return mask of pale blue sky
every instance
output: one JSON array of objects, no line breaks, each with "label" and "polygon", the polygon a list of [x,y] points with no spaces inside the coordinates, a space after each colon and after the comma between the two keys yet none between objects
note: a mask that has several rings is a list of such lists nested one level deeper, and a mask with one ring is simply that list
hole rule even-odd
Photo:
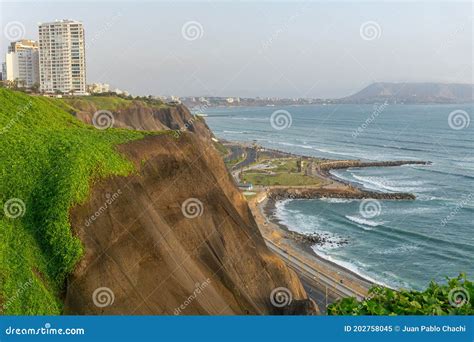
[{"label": "pale blue sky", "polygon": [[[471,2],[359,2],[282,2],[248,3],[127,1],[36,1],[32,2],[18,1],[1,3],[0,16],[2,32],[11,21],[19,21],[25,28],[24,38],[37,39],[37,23],[66,18],[82,21],[86,29],[88,82],[106,82],[135,94],[176,95],[311,97],[336,97],[348,95],[375,81],[396,81],[472,83],[473,12]],[[202,37],[195,40],[186,40],[182,34],[182,26],[189,21],[197,21],[202,27]],[[361,25],[369,21],[376,22],[376,39],[364,40],[360,32]],[[0,47],[2,61],[8,42],[2,33]]]}]

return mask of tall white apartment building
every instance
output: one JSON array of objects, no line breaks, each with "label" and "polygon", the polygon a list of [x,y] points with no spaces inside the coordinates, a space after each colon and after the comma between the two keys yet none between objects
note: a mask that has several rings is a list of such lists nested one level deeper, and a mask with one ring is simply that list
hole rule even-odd
[{"label": "tall white apartment building", "polygon": [[24,39],[16,42],[12,42],[8,47],[8,51],[5,58],[2,75],[3,80],[13,81],[17,81],[19,87],[25,87],[30,88],[36,84],[39,84],[40,79],[39,70],[39,55],[38,44],[36,41]]},{"label": "tall white apartment building", "polygon": [[81,22],[70,20],[58,20],[58,21],[47,23],[43,23],[39,25],[39,46],[40,52],[39,56],[40,74],[40,89],[47,93],[72,93],[79,95],[86,93],[86,72],[85,53],[84,30]]}]

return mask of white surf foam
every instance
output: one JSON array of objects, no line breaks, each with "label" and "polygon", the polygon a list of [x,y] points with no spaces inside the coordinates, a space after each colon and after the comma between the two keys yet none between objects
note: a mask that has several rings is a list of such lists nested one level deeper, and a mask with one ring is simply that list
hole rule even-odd
[{"label": "white surf foam", "polygon": [[390,285],[367,274],[368,273],[364,270],[368,266],[360,262],[350,263],[352,262],[343,261],[339,259],[332,257],[326,253],[325,254],[324,249],[317,246],[313,246],[312,248],[315,253],[322,258],[340,266],[358,275],[371,282],[388,287],[392,287]]},{"label": "white surf foam", "polygon": [[294,147],[298,147],[306,149],[313,149],[313,146],[307,145],[296,144],[285,142],[278,142],[279,145]]},{"label": "white surf foam", "polygon": [[242,131],[233,131],[225,130],[222,132],[226,133],[235,134],[243,134],[246,132]]},{"label": "white surf foam", "polygon": [[356,180],[360,182],[364,187],[374,190],[382,191],[401,192],[424,192],[429,191],[435,189],[423,188],[422,186],[426,182],[418,181],[405,181],[401,180],[397,181],[392,180],[385,177],[368,176],[364,176],[358,175],[353,172],[351,172],[352,177]]},{"label": "white surf foam", "polygon": [[384,224],[386,222],[380,221],[374,221],[366,219],[362,217],[347,215],[344,217],[351,221],[361,225],[373,227],[376,227]]},{"label": "white surf foam", "polygon": [[320,201],[331,203],[350,203],[356,200],[352,199],[336,198],[321,198]]}]

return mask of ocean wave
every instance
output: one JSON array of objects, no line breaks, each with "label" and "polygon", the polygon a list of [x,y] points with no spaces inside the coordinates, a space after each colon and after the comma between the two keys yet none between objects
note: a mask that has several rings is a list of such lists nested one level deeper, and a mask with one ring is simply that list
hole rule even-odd
[{"label": "ocean wave", "polygon": [[247,121],[262,122],[268,122],[269,120],[269,118],[258,118],[242,117],[238,117],[234,116],[230,118],[233,120]]},{"label": "ocean wave", "polygon": [[384,210],[384,213],[399,215],[418,214],[435,212],[439,211],[439,208],[435,207],[412,207],[408,208],[392,208]]},{"label": "ocean wave", "polygon": [[[411,186],[416,187],[421,186],[427,184],[427,182],[423,180],[414,180],[413,177],[409,177],[405,175],[395,175],[391,174],[386,177],[382,177],[372,176],[375,178],[380,179],[381,182],[390,186],[406,186],[404,187]],[[355,177],[361,177],[361,179],[364,179],[363,175],[367,173],[367,168],[348,168],[347,171],[351,173]],[[364,176],[369,177],[371,176]]]},{"label": "ocean wave", "polygon": [[369,146],[388,148],[398,150],[406,151],[423,152],[430,152],[433,150],[429,149],[425,149],[415,148],[396,146],[390,145],[378,145],[374,144]]},{"label": "ocean wave", "polygon": [[275,203],[275,213],[278,215],[284,215],[287,210],[285,208],[288,203],[292,201],[292,199],[283,199],[285,200],[280,200]]},{"label": "ocean wave", "polygon": [[402,182],[395,182],[388,179],[384,177],[366,176],[361,176],[351,172],[352,177],[360,182],[364,187],[375,190],[380,190],[396,192],[425,192],[435,190],[431,188],[424,188],[420,186],[427,183],[420,181]]},{"label": "ocean wave", "polygon": [[274,214],[277,219],[290,230],[303,234],[317,233],[323,235],[328,238],[328,241],[336,242],[334,248],[338,242],[345,240],[341,237],[331,232],[327,232],[327,221],[320,216],[309,215],[300,210],[288,208],[288,204],[292,201],[304,201],[302,200],[284,199],[286,200],[278,201],[275,205],[275,210]]},{"label": "ocean wave", "polygon": [[321,148],[314,148],[314,150],[324,153],[338,155],[351,156],[351,154],[349,153],[340,152],[332,151],[327,149]]},{"label": "ocean wave", "polygon": [[400,246],[384,249],[380,249],[375,251],[374,253],[381,255],[398,255],[403,254],[410,253],[421,248],[417,245],[409,244]]},{"label": "ocean wave", "polygon": [[445,202],[454,201],[455,199],[448,198],[429,195],[418,195],[417,198],[418,201],[440,201]]},{"label": "ocean wave", "polygon": [[413,168],[420,169],[427,172],[445,175],[457,177],[462,177],[468,179],[474,179],[474,176],[464,174],[449,172],[438,170],[437,170],[430,168],[421,168],[417,166],[413,165],[412,166]]},{"label": "ocean wave", "polygon": [[386,222],[380,221],[374,221],[366,219],[361,217],[348,215],[345,215],[345,219],[346,218],[351,221],[356,223],[359,224],[372,227],[376,227],[384,224]]},{"label": "ocean wave", "polygon": [[286,209],[286,213],[277,217],[281,220],[281,222],[291,230],[303,234],[313,233],[324,234],[331,234],[324,230],[325,226],[324,221],[321,217],[317,217],[299,212],[299,213],[290,212]]},{"label": "ocean wave", "polygon": [[369,281],[383,286],[388,287],[393,286],[384,281],[377,279],[371,275],[370,276],[366,270],[369,266],[359,261],[350,262],[342,260],[338,258],[333,257],[326,253],[324,247],[316,246],[311,247],[315,253],[320,257],[331,262],[340,266],[360,276]]},{"label": "ocean wave", "polygon": [[234,131],[224,130],[223,133],[238,134],[245,134],[248,132],[242,131]]},{"label": "ocean wave", "polygon": [[[442,116],[436,136],[441,139],[448,150],[433,150],[428,148],[433,142],[418,132],[399,135],[396,140],[391,140],[402,127],[392,123],[383,131],[367,131],[356,141],[349,136],[355,122],[323,122],[317,136],[310,134],[310,130],[320,118],[308,112],[306,123],[300,125],[300,134],[294,135],[288,131],[256,130],[263,124],[244,120],[214,119],[213,124],[231,131],[248,131],[252,134],[241,132],[224,135],[244,140],[258,137],[266,147],[284,150],[290,152],[336,159],[386,160],[405,159],[429,160],[434,163],[429,166],[407,165],[395,168],[358,168],[330,171],[334,176],[370,190],[379,192],[406,191],[416,194],[416,200],[409,202],[384,201],[383,216],[366,219],[357,213],[358,202],[343,204],[352,200],[327,198],[310,200],[314,205],[300,200],[280,202],[273,214],[291,230],[303,233],[314,232],[320,234],[327,232],[346,236],[350,244],[342,246],[312,246],[317,254],[357,273],[362,276],[384,281],[392,285],[404,281],[409,281],[411,286],[426,279],[430,273],[445,272],[455,268],[470,267],[465,263],[474,252],[474,242],[469,234],[470,215],[474,209],[472,201],[456,211],[456,221],[452,220],[449,226],[441,227],[441,220],[460,205],[461,195],[470,191],[470,183],[474,178],[474,155],[467,153],[473,141],[464,135],[446,131],[445,115]],[[420,263],[404,269],[393,268],[394,260],[401,263]],[[239,114],[244,117],[255,117],[251,111]],[[373,251],[372,258],[367,258],[367,248]],[[262,112],[258,119],[268,116],[268,112]],[[335,128],[346,127],[345,133]],[[238,116],[240,110],[233,112]]]},{"label": "ocean wave", "polygon": [[354,199],[336,198],[323,198],[325,197],[318,199],[321,201],[329,203],[350,203],[355,201]]},{"label": "ocean wave", "polygon": [[298,147],[306,149],[313,149],[313,146],[308,145],[304,145],[296,144],[285,142],[278,142],[279,145],[294,147]]}]

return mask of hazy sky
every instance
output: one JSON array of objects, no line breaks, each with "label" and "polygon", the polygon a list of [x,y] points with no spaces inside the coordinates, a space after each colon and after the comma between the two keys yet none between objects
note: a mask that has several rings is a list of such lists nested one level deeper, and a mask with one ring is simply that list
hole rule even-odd
[{"label": "hazy sky", "polygon": [[85,25],[87,49],[87,82],[106,82],[135,94],[182,95],[309,97],[336,97],[348,95],[375,81],[396,81],[473,83],[473,11],[471,2],[383,2],[379,1],[365,2],[248,2],[244,3],[224,2],[93,1],[22,1],[0,2],[1,35],[0,52],[3,60],[8,40],[4,31],[9,23],[19,22],[25,38],[38,39],[37,23],[66,18],[82,21]]}]

